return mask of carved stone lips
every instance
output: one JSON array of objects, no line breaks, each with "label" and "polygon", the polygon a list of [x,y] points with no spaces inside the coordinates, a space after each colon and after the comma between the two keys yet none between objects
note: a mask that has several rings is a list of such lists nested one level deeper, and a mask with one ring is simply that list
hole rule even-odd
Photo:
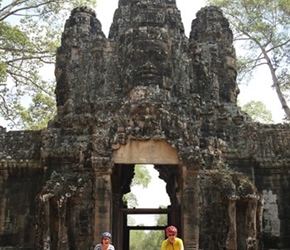
[{"label": "carved stone lips", "polygon": [[146,77],[160,76],[161,75],[160,70],[156,69],[156,66],[151,63],[147,63],[145,64],[138,70],[137,75],[137,76]]},{"label": "carved stone lips", "polygon": [[137,77],[142,78],[160,77],[161,75],[160,71],[159,71],[155,69],[143,69],[139,71],[138,72],[136,75]]}]

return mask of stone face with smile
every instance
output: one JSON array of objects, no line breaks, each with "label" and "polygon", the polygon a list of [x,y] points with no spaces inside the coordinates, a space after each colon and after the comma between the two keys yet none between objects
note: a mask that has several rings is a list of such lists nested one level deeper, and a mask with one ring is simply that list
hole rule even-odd
[{"label": "stone face with smile", "polygon": [[[125,57],[124,66],[126,69],[126,77],[131,84],[132,87],[137,86],[144,86],[157,85],[161,88],[165,87],[164,86],[163,81],[167,78],[171,78],[172,71],[171,66],[169,59],[170,50],[170,46],[167,39],[161,39],[167,36],[164,33],[162,38],[162,32],[164,32],[164,29],[157,27],[140,27],[131,31],[132,33],[126,37]],[[159,36],[157,40],[158,34]]]},{"label": "stone face with smile", "polygon": [[121,60],[120,64],[123,71],[123,80],[125,89],[129,90],[137,86],[158,86],[160,88],[169,88],[168,83],[172,77],[172,64],[170,63],[171,45],[168,25],[166,21],[166,6],[163,1],[151,3],[143,3],[143,1],[137,1],[130,4],[130,10],[125,9],[126,5],[121,7],[121,10],[131,17],[131,23],[125,23],[124,25],[123,34],[119,33],[119,51]]}]

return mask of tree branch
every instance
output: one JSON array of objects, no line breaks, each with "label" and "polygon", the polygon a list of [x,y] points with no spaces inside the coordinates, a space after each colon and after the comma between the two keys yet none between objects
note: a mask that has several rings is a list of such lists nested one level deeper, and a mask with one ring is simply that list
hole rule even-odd
[{"label": "tree branch", "polygon": [[2,13],[1,18],[0,16],[0,21],[2,21],[9,17],[9,16],[16,15],[16,13],[26,10],[35,9],[42,6],[46,5],[50,3],[56,3],[56,1],[54,0],[50,0],[46,2],[45,2],[35,5],[23,7],[21,7],[15,10],[11,11],[13,7],[14,7],[23,3],[27,2],[28,1],[22,1],[24,2],[13,5],[11,3],[11,8],[8,8],[8,10]]},{"label": "tree branch", "polygon": [[[39,85],[37,84],[28,77],[27,77],[23,75],[18,74],[9,70],[7,70],[7,72],[10,76],[11,78],[15,80],[17,86],[17,83],[23,83],[21,84],[26,85],[28,81],[29,82],[34,86],[38,88],[44,92],[45,93],[49,95],[49,92],[43,88]],[[19,79],[23,78],[25,81]]]}]

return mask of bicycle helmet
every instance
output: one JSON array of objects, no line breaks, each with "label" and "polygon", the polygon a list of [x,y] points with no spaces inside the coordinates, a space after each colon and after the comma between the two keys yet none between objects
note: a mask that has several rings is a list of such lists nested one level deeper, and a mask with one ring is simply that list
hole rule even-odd
[{"label": "bicycle helmet", "polygon": [[173,226],[168,226],[166,229],[166,233],[173,233],[177,234],[177,228]]},{"label": "bicycle helmet", "polygon": [[111,239],[112,237],[112,235],[108,232],[103,232],[101,236],[103,237],[101,238],[105,238],[106,237]]}]

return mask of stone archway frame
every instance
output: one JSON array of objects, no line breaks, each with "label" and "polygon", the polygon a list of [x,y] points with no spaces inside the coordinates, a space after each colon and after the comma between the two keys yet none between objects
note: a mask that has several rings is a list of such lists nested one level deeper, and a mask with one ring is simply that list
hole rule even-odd
[{"label": "stone archway frame", "polygon": [[[136,164],[152,164],[159,173],[159,178],[163,180],[167,185],[166,189],[171,201],[171,209],[162,209],[163,210],[168,210],[167,215],[172,224],[178,221],[180,227],[180,206],[176,207],[176,198],[171,198],[176,196],[175,191],[175,187],[171,188],[172,184],[176,183],[175,179],[177,179],[179,166],[179,159],[177,150],[164,140],[155,140],[151,139],[145,140],[141,140],[129,138],[129,139],[125,145],[121,145],[118,149],[114,151],[113,156],[114,166],[113,170],[114,180],[113,182],[121,184],[122,182],[122,188],[120,189],[124,190],[124,178],[127,178],[126,182],[127,184],[131,183],[131,178],[133,178],[134,174],[129,172],[135,170],[131,168]],[[114,204],[113,207],[113,218],[114,222],[113,229],[115,236],[116,236],[114,240],[115,247],[129,249],[129,239],[128,228],[125,217],[133,212],[139,214],[147,214],[148,210],[155,210],[153,209],[132,209],[120,207],[120,205]],[[123,179],[121,182],[116,179],[116,171],[119,178]],[[119,201],[123,193],[123,191],[117,195]],[[115,186],[114,190],[118,193],[119,187],[117,190]],[[128,186],[125,190],[131,189]],[[164,213],[164,211],[159,210],[159,212]],[[116,223],[116,214],[118,218]],[[175,208],[172,211],[172,206]]]},{"label": "stone archway frame", "polygon": [[[113,158],[114,164],[153,164],[156,170],[160,173],[159,177],[167,183],[167,192],[171,200],[173,211],[177,205],[178,207],[171,221],[181,230],[179,236],[184,238],[185,243],[192,249],[198,249],[198,223],[198,205],[193,210],[192,205],[198,201],[198,172],[194,166],[194,173],[191,173],[192,168],[188,168],[182,164],[178,154],[178,150],[164,140],[157,140],[151,139],[145,140],[129,139],[127,144],[120,146],[113,154]],[[175,178],[171,178],[170,175],[175,175]],[[192,211],[194,211],[194,215],[193,217]],[[193,219],[195,223],[191,223]],[[171,182],[174,179],[174,183]],[[178,220],[177,217],[181,217]]]}]

